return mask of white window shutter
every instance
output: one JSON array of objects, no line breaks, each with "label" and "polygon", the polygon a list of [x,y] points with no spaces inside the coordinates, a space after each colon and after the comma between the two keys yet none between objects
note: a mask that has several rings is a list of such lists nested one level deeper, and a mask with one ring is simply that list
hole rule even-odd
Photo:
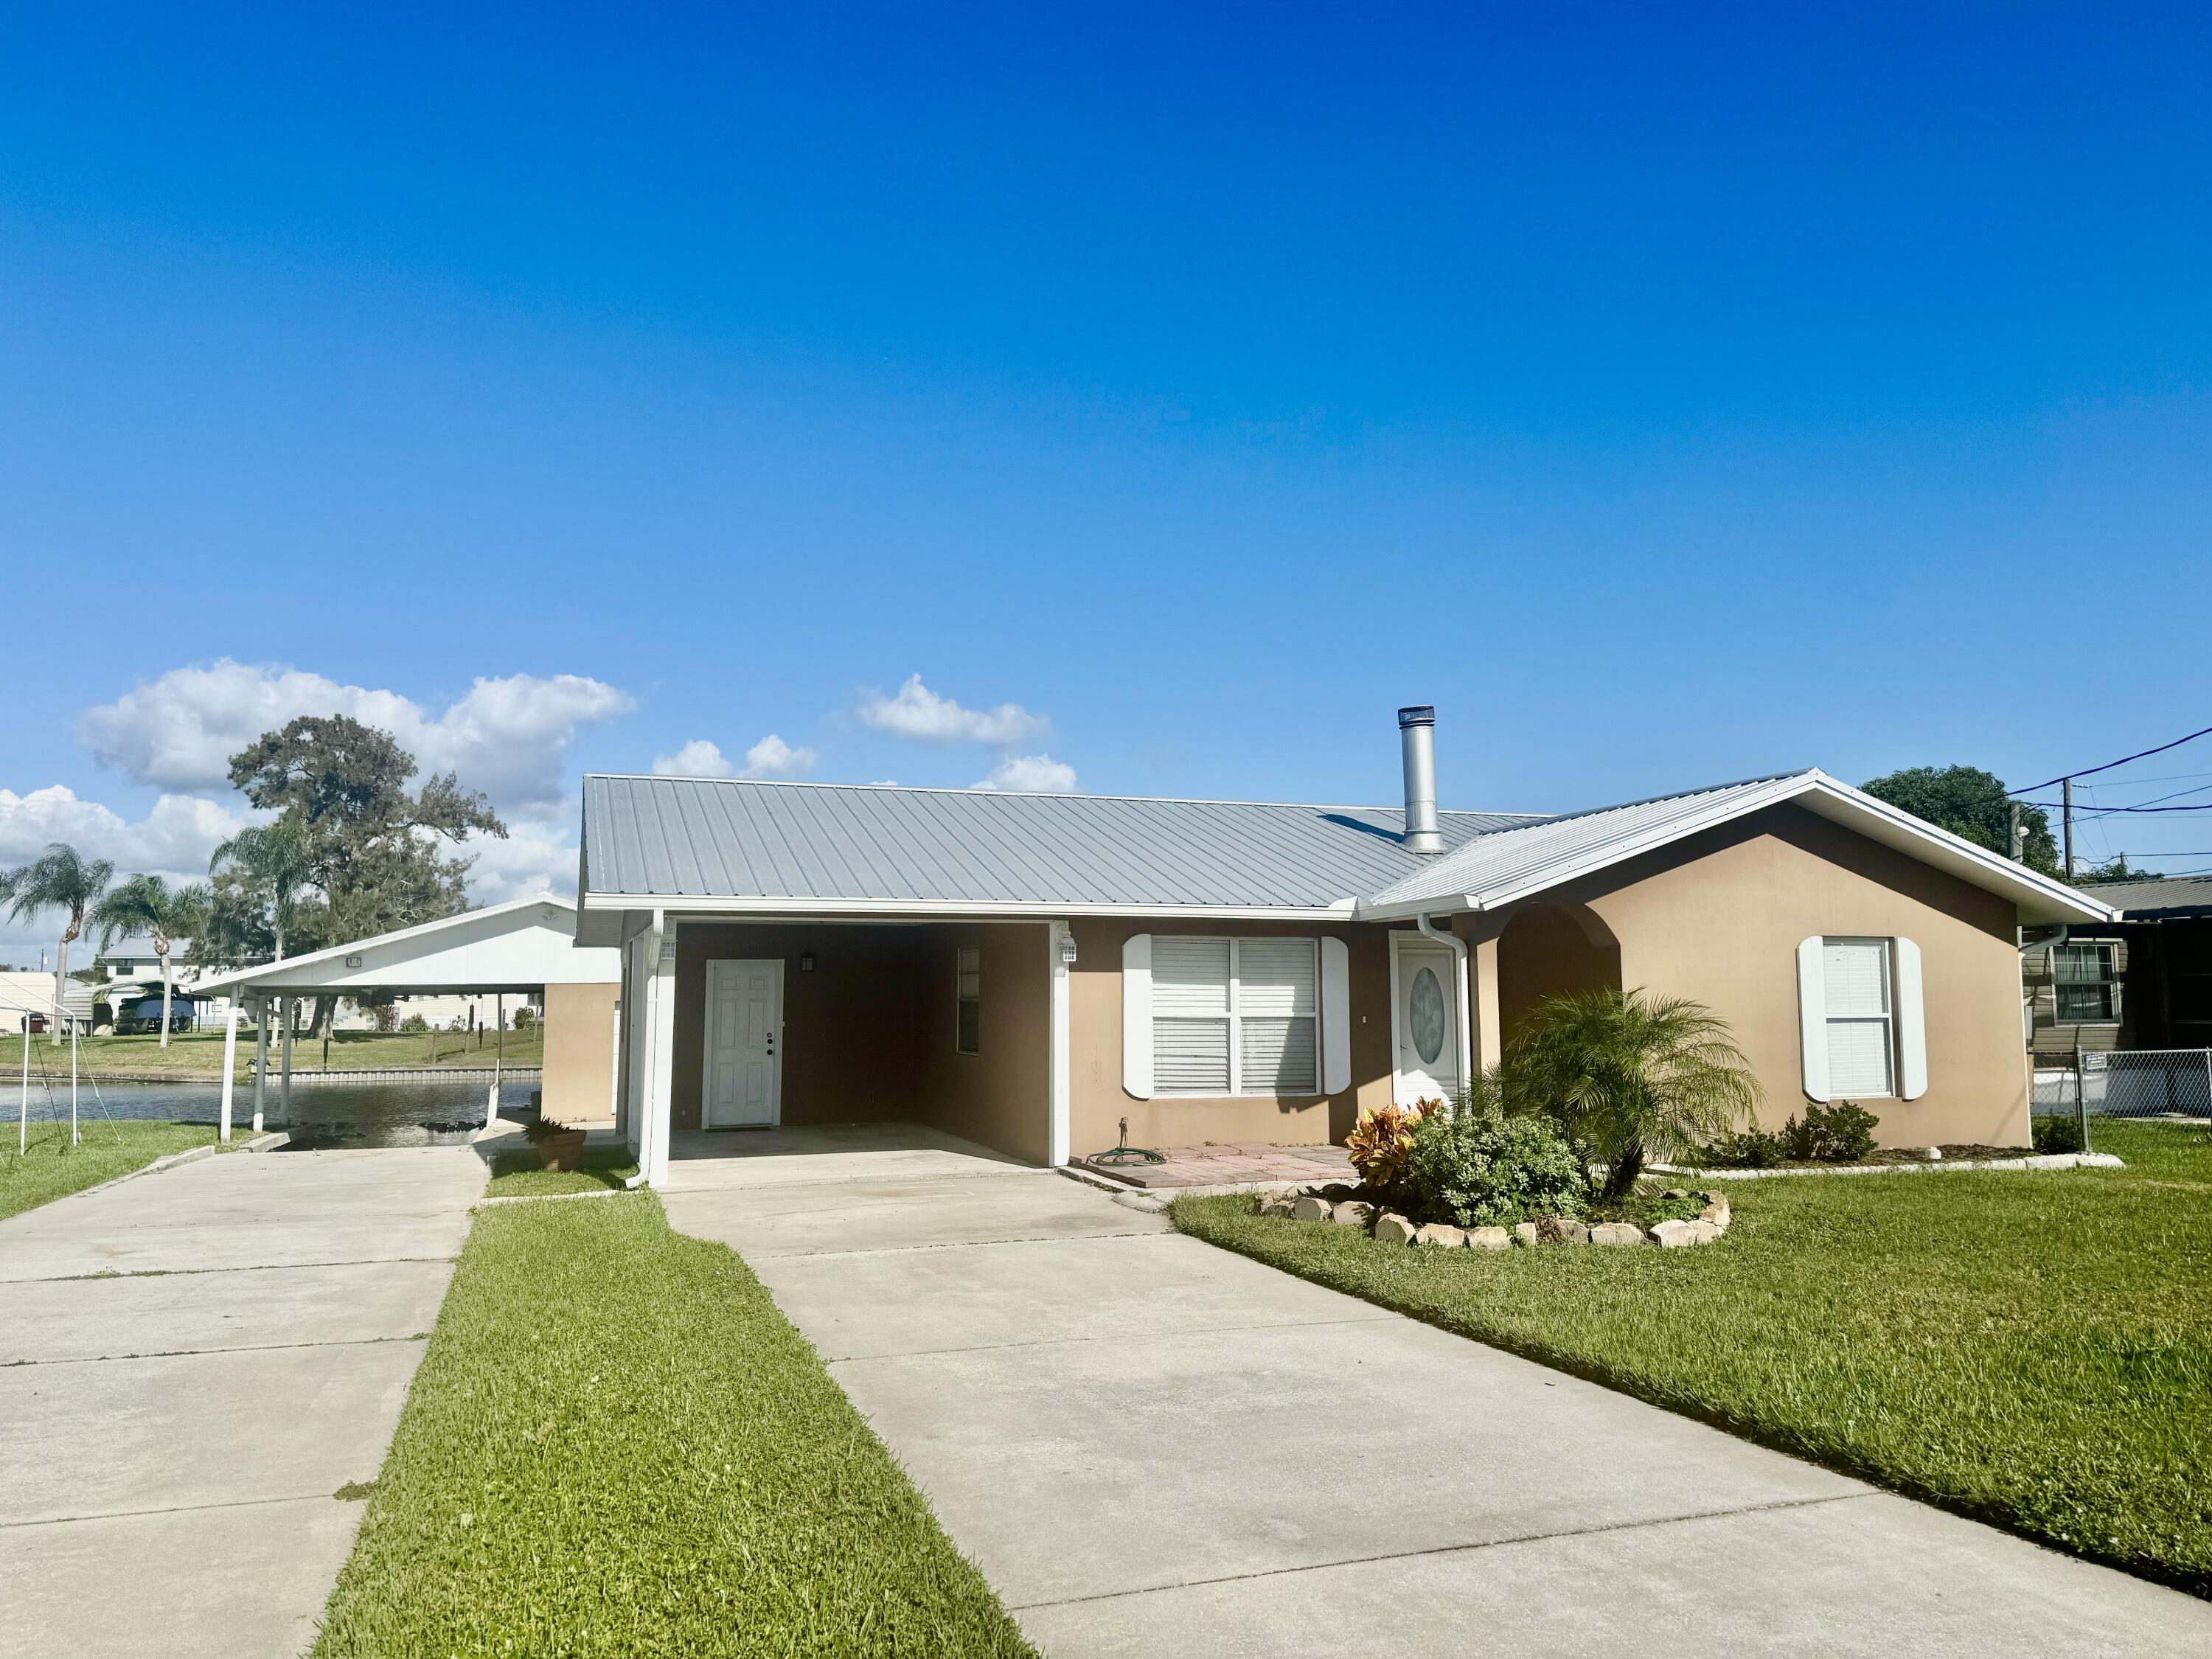
[{"label": "white window shutter", "polygon": [[1830,1099],[1824,937],[1817,935],[1802,939],[1797,950],[1798,985],[1801,1007],[1801,1040],[1803,1091],[1811,1099],[1825,1103]]},{"label": "white window shutter", "polygon": [[1123,1051],[1123,1085],[1126,1093],[1139,1099],[1151,1099],[1154,1094],[1153,1031],[1152,974],[1152,935],[1139,933],[1125,940],[1122,955]]},{"label": "white window shutter", "polygon": [[1341,939],[1325,937],[1321,940],[1322,1092],[1333,1095],[1348,1090],[1352,1083],[1348,949]]},{"label": "white window shutter", "polygon": [[1921,953],[1915,941],[1900,936],[1894,940],[1895,964],[1895,1011],[1899,1054],[1899,1096],[1907,1102],[1922,1097],[1927,1091],[1927,1064]]}]

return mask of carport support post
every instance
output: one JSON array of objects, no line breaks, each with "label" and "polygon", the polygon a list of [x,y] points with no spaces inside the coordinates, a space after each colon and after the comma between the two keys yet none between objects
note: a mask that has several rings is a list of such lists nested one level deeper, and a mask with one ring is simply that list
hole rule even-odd
[{"label": "carport support post", "polygon": [[268,999],[264,996],[256,998],[254,1011],[256,1041],[252,1128],[257,1136],[264,1132],[265,1086],[268,1060]]},{"label": "carport support post", "polygon": [[219,1139],[227,1144],[232,1139],[234,1068],[239,1013],[237,999],[234,996],[227,1018],[221,1095]]},{"label": "carport support post", "polygon": [[1048,1164],[1057,1168],[1066,1165],[1070,1157],[1071,1048],[1070,1042],[1070,965],[1067,946],[1072,936],[1069,922],[1056,920],[1048,926],[1049,987],[1049,1049]]},{"label": "carport support post", "polygon": [[503,1065],[504,1025],[503,993],[495,997],[495,1018],[499,1029],[496,1041],[494,1076],[490,1087],[487,1108],[486,1127],[489,1128],[497,1116]]},{"label": "carport support post", "polygon": [[292,1069],[295,1006],[293,999],[288,997],[283,1000],[283,1024],[281,1066],[281,1080],[279,1101],[281,1115],[288,1127],[293,1122],[292,1104]]},{"label": "carport support post", "polygon": [[29,1014],[27,1011],[22,1018],[23,1048],[19,1098],[19,1156],[27,1150],[28,1085],[31,1039],[32,1036]]},{"label": "carport support post", "polygon": [[666,921],[653,933],[652,975],[648,1006],[651,1028],[648,1048],[649,1106],[646,1128],[644,1170],[647,1186],[664,1187],[667,1179],[672,1109],[672,1060],[678,948],[676,923]]}]

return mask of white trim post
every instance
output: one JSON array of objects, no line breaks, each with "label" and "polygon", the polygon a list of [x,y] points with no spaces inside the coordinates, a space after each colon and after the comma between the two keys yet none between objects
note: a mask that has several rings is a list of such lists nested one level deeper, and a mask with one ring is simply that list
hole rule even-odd
[{"label": "white trim post", "polygon": [[70,1124],[72,1146],[79,1145],[78,1118],[78,1098],[79,1035],[76,1021],[71,1020],[70,1030],[71,1064],[70,1089]]},{"label": "white trim post", "polygon": [[22,1018],[23,1049],[21,1077],[19,1096],[19,1157],[27,1150],[28,1084],[31,1039],[30,1015],[27,1010]]},{"label": "white trim post", "polygon": [[219,1139],[227,1144],[232,1138],[235,1060],[239,1012],[237,998],[234,997],[231,1000],[226,1027],[221,1096]]},{"label": "white trim post", "polygon": [[1048,1162],[1053,1167],[1065,1166],[1070,1160],[1071,1072],[1070,1010],[1071,1003],[1071,966],[1065,949],[1073,940],[1071,923],[1056,920],[1046,927],[1049,975],[1049,1049]]},{"label": "white trim post", "polygon": [[649,1187],[662,1188],[667,1182],[672,1126],[673,1030],[677,997],[677,929],[673,924],[665,924],[647,937],[653,941],[649,1010],[651,1027],[648,1041],[649,1094],[645,1160],[641,1168]]},{"label": "white trim post", "polygon": [[257,1137],[264,1133],[266,1097],[266,1075],[269,1053],[267,1012],[270,1000],[264,995],[255,998],[254,1011],[256,1034],[252,1128]]},{"label": "white trim post", "polygon": [[279,1104],[283,1120],[289,1127],[294,1121],[292,1096],[292,1069],[295,1006],[293,998],[287,996],[283,1000],[283,1028]]}]

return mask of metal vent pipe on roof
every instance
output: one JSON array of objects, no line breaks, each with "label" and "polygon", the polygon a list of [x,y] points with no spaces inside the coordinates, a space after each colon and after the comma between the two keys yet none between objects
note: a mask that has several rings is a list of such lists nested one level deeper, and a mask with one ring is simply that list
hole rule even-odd
[{"label": "metal vent pipe on roof", "polygon": [[1437,812],[1433,739],[1435,715],[1432,705],[1402,707],[1397,711],[1402,748],[1405,799],[1405,830],[1401,843],[1409,853],[1434,855],[1444,850]]}]

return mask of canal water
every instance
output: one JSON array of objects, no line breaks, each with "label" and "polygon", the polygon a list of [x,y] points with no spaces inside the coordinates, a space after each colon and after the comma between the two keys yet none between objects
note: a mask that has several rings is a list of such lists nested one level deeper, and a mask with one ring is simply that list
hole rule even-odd
[{"label": "canal water", "polygon": [[[489,1083],[464,1080],[295,1084],[291,1122],[283,1120],[273,1077],[269,1088],[265,1127],[290,1129],[294,1146],[313,1147],[392,1147],[464,1143],[483,1127]],[[214,1083],[100,1083],[80,1077],[76,1103],[81,1134],[94,1135],[105,1117],[216,1123],[220,1114],[220,1086]],[[27,1103],[32,1134],[55,1124],[65,1130],[70,1115],[70,1085],[65,1073],[48,1084],[33,1073]],[[534,1078],[502,1083],[501,1113],[512,1117],[542,1085]],[[241,1083],[233,1092],[234,1133],[251,1133],[252,1088]],[[12,1130],[21,1106],[17,1079],[0,1076],[0,1115]]]}]

